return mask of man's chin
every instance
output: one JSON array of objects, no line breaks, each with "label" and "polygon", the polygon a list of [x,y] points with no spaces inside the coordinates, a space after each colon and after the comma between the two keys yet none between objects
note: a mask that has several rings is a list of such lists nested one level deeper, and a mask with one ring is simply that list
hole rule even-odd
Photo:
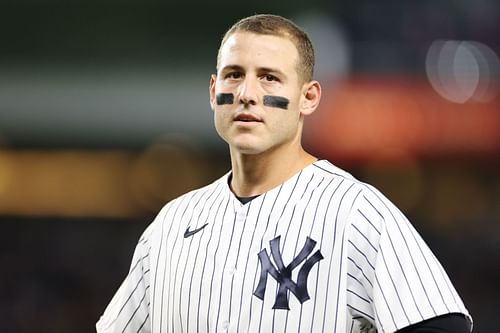
[{"label": "man's chin", "polygon": [[262,151],[259,150],[252,147],[238,147],[235,149],[238,153],[246,155],[257,155],[261,153]]},{"label": "man's chin", "polygon": [[232,150],[240,154],[249,155],[257,155],[263,152],[263,151],[262,147],[258,147],[257,145],[251,145],[247,143],[245,144],[236,144],[232,146]]}]

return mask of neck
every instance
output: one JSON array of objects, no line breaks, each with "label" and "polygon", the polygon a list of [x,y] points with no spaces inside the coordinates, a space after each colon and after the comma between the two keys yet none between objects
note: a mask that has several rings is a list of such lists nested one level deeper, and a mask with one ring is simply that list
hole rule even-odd
[{"label": "neck", "polygon": [[304,168],[317,160],[316,158],[305,151],[301,147],[293,152],[267,152],[256,155],[243,154],[231,151],[232,177],[230,186],[233,192],[236,196],[246,197],[258,195],[266,192],[283,183]]}]

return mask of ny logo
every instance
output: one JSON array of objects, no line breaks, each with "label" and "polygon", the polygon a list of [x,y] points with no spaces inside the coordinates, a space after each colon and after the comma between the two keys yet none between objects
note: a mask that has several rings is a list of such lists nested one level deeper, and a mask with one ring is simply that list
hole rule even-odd
[{"label": "ny logo", "polygon": [[[319,261],[324,259],[319,249],[310,257],[306,259],[316,245],[317,242],[308,237],[304,246],[298,255],[292,261],[289,265],[285,267],[283,261],[280,251],[280,236],[279,236],[270,241],[271,254],[276,266],[273,265],[265,248],[258,255],[261,266],[260,280],[254,292],[255,296],[264,301],[268,274],[270,275],[279,283],[278,291],[273,309],[284,309],[289,310],[288,290],[294,294],[301,304],[310,298],[307,289],[307,282],[309,273],[313,266]],[[292,281],[292,271],[302,263],[304,262],[298,273],[297,282]]]}]

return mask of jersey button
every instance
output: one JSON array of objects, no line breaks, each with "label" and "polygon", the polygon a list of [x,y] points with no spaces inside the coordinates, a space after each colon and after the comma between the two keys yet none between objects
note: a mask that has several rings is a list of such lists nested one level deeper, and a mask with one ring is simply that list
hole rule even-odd
[{"label": "jersey button", "polygon": [[230,324],[229,321],[224,321],[222,324],[223,329],[226,330],[228,329]]},{"label": "jersey button", "polygon": [[236,272],[236,268],[234,267],[230,267],[228,270],[228,274],[231,276],[235,274]]},{"label": "jersey button", "polygon": [[237,219],[240,220],[244,220],[246,217],[246,212],[243,210],[239,210],[236,215],[237,215]]}]

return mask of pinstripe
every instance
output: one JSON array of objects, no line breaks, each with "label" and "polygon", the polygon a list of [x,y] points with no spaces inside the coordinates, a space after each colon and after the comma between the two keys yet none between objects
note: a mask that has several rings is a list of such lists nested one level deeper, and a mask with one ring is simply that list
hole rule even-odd
[{"label": "pinstripe", "polygon": [[[283,206],[280,217],[277,219],[274,234],[274,236],[276,236],[279,223],[280,222],[285,211],[286,211],[287,205],[290,201],[295,189],[301,174],[302,174],[302,170],[298,176],[295,182],[291,191],[290,190],[290,195],[286,201],[283,202],[287,203]],[[259,333],[261,330],[262,319],[264,307],[264,302],[262,302],[261,307],[260,317],[261,319],[259,322]],[[256,283],[257,275],[258,268],[256,268],[254,278],[255,283]],[[262,249],[263,242],[263,238],[261,241],[261,247]],[[273,212],[270,212],[269,219],[272,213]],[[274,324],[273,326],[273,333],[274,331]],[[273,316],[274,314],[274,309],[273,311]],[[270,219],[267,220],[270,221]]]},{"label": "pinstripe", "polygon": [[[136,333],[138,333],[142,330],[150,316],[149,313],[148,313],[145,318],[141,325],[139,327]],[[149,304],[148,305],[149,307]]]},{"label": "pinstripe", "polygon": [[[143,262],[145,260],[149,257],[149,252],[146,254],[138,260],[136,265]],[[136,268],[134,266],[134,268],[132,270]]]},{"label": "pinstripe", "polygon": [[[250,248],[253,243],[253,242],[257,228],[260,215],[263,207],[266,200],[267,193],[266,192],[263,196],[256,218],[255,226],[254,227],[250,241]],[[243,301],[243,297],[245,288],[245,283],[246,279],[243,279],[243,280],[240,297],[241,300],[239,309],[238,320],[238,324],[241,323],[241,317]],[[246,276],[250,254],[250,251],[248,251],[246,256],[245,265],[243,276]],[[238,331],[239,329],[239,324],[238,326]],[[251,310],[250,313],[251,315]],[[250,324],[250,319],[249,322]]]},{"label": "pinstripe", "polygon": [[330,170],[326,169],[326,167],[323,167],[318,164],[314,164],[313,167],[321,170],[326,173],[330,174],[331,175],[337,175],[337,176],[339,175],[335,173]]},{"label": "pinstripe", "polygon": [[362,231],[354,224],[352,224],[352,226],[359,234],[361,236],[365,239],[372,249],[377,253],[378,253],[378,249],[374,246],[368,237],[362,233]]},{"label": "pinstripe", "polygon": [[[376,211],[379,216],[383,219],[384,219],[384,217],[382,213],[375,207],[371,201],[367,199],[365,195],[363,195],[363,197],[368,204],[372,207],[374,211]],[[383,200],[380,200],[380,199],[376,193],[375,193],[370,189],[369,189],[371,193],[375,195],[377,198],[378,199],[383,202]],[[387,206],[384,207],[387,208]]]},{"label": "pinstripe", "polygon": [[[160,261],[158,260],[156,262],[154,273],[152,299],[155,300],[157,282],[158,268]],[[164,233],[163,232],[164,223],[166,216],[165,217],[160,225],[161,226],[160,235],[160,245],[157,253],[157,257],[159,258],[162,249]],[[151,319],[152,323],[154,323],[155,315],[154,311],[152,311],[151,314]],[[162,304],[163,302],[163,292],[162,295]],[[161,317],[160,319],[160,328],[161,326]],[[163,284],[164,282],[166,280],[163,280]],[[161,328],[160,331],[161,333]]]},{"label": "pinstripe", "polygon": [[[339,202],[338,207],[336,214],[334,226],[334,239],[336,239],[337,229],[339,223],[338,218],[341,206],[344,201],[345,196],[355,184],[351,184],[344,193],[341,198]],[[328,295],[329,288],[331,275],[330,273],[333,257],[334,259],[333,250],[336,248],[332,248],[332,253],[330,257],[330,266],[326,286],[326,295]],[[338,308],[339,304],[339,300],[341,279],[337,277],[337,293],[336,304],[335,308]],[[323,316],[323,333],[325,327],[327,307],[325,305]],[[337,276],[342,276],[344,268],[341,261],[339,265],[339,271]],[[333,326],[336,330],[337,324],[338,316],[339,315],[335,314],[334,319],[334,324]],[[342,245],[340,248],[341,253],[340,257],[342,258],[344,248]],[[342,244],[344,241],[345,232],[342,235]]]},{"label": "pinstripe", "polygon": [[[236,215],[237,217],[236,211],[234,214],[234,219],[232,225],[231,237],[230,238],[227,252],[225,258],[223,267],[222,272],[225,272],[227,263],[228,256],[231,249],[231,245],[232,245],[235,228],[237,220]],[[223,289],[224,289],[224,274],[222,274],[221,286],[219,296],[218,307],[216,324],[215,327],[218,328],[220,313]]]},{"label": "pinstripe", "polygon": [[[393,314],[391,310],[391,308],[388,302],[384,292],[378,279],[378,275],[376,273],[375,276],[375,281],[377,285],[378,285],[385,303],[387,310],[389,313],[392,320],[394,326],[397,327],[397,325]],[[380,322],[382,330],[385,331],[385,330],[382,325],[384,324],[381,322]]]},{"label": "pinstripe", "polygon": [[361,251],[350,239],[348,242],[361,256],[363,256],[366,260],[366,261],[371,268],[375,270],[375,266],[371,263],[366,254]]},{"label": "pinstripe", "polygon": [[144,295],[141,299],[139,304],[135,309],[124,327],[122,331],[122,333],[124,333],[127,329],[127,328],[130,324],[135,316],[135,315],[139,309],[146,296],[147,289],[145,289]]},{"label": "pinstripe", "polygon": [[[177,283],[177,276],[178,268],[181,260],[177,260],[177,264],[175,266],[175,273],[173,274],[173,278],[169,278],[169,283],[168,290],[169,292],[169,297],[168,307],[172,306],[172,309],[175,309],[174,305],[175,299],[175,293],[177,289],[176,287]],[[172,312],[171,329],[173,333],[175,329],[176,316],[174,310]],[[184,209],[179,220],[182,221],[190,206],[189,201],[184,208]],[[180,230],[182,230],[182,226],[179,222],[177,232],[174,234],[178,235],[180,234]],[[177,309],[179,314],[179,323],[181,327],[181,333],[182,331],[182,318],[180,318],[180,309]],[[174,241],[173,248],[175,248],[176,243],[181,237],[177,236]],[[182,253],[184,246],[185,242],[181,242],[180,254]],[[171,288],[171,283],[173,279],[173,288]],[[169,272],[172,272],[171,265],[170,266]],[[170,296],[171,290],[174,296]],[[201,195],[199,191],[196,193]],[[169,313],[168,308],[167,309],[167,313]],[[198,200],[197,204],[200,201]],[[172,260],[171,263],[172,265]]]},{"label": "pinstripe", "polygon": [[[181,259],[177,263],[176,269],[174,275],[174,291],[179,290],[179,295],[183,296],[183,283],[187,266],[186,264],[184,267],[182,277],[179,282],[180,286],[178,289],[177,284],[178,270]],[[207,190],[199,193],[199,197],[194,205],[191,210],[191,215],[188,220],[187,226],[189,226],[193,220],[194,213],[197,211],[197,206],[203,203],[202,198],[207,194]],[[181,332],[183,331],[182,308],[183,310],[182,303],[183,298],[179,296],[179,310],[180,308],[179,314],[180,328]],[[192,242],[193,244],[193,238],[191,237],[188,242],[189,243],[188,247],[187,252],[190,253]],[[182,242],[181,252],[183,252],[182,250],[186,241]],[[198,226],[199,219],[197,219],[195,225]],[[181,235],[179,233],[178,238],[180,239]],[[189,322],[186,322],[186,325],[189,325]],[[206,206],[206,200],[204,204]],[[180,231],[182,232],[182,228]],[[186,310],[189,311],[189,309]],[[174,331],[174,329],[171,330]]]},{"label": "pinstripe", "polygon": [[[283,238],[282,251],[283,253],[284,251],[287,240],[288,235],[290,228],[294,223],[292,222],[297,208],[297,204],[301,202],[305,195],[308,191],[309,186],[314,178],[314,174],[312,174],[309,180],[306,184],[304,189],[301,193],[300,199],[294,204],[291,215],[289,220],[286,224],[288,225],[287,229]],[[300,222],[299,227],[296,233],[297,236],[294,242],[290,243],[294,245],[293,257],[295,257],[297,253],[297,248],[300,242],[301,236],[301,232],[304,220],[304,215],[308,204],[311,198],[314,193],[312,190],[309,198],[303,209],[303,213]],[[285,318],[284,332],[286,332],[287,327],[288,323],[288,311]],[[274,332],[275,317],[273,314],[273,330]],[[302,173],[298,177],[305,177]],[[276,294],[278,290],[278,284],[276,287]],[[276,311],[273,313],[276,314]]]},{"label": "pinstripe", "polygon": [[349,210],[351,213],[353,210],[354,206],[356,203],[359,196],[362,192],[362,191],[363,190],[358,188],[358,192],[357,193],[352,200],[351,206]]},{"label": "pinstripe", "polygon": [[354,276],[350,273],[348,271],[347,275],[348,277],[354,280],[361,285],[363,284]]},{"label": "pinstripe", "polygon": [[290,190],[290,195],[284,206],[281,214],[276,223],[275,227],[274,236],[277,236],[277,231],[283,216],[283,215],[288,207],[287,207],[291,200],[292,196],[296,193],[295,190],[296,189],[300,179],[301,179],[302,171],[301,171],[297,177],[295,178],[297,178],[291,191]]},{"label": "pinstripe", "polygon": [[[297,233],[297,238],[295,241],[295,245],[293,253],[293,257],[296,257],[297,253],[297,248],[301,234],[302,227],[304,223],[304,218],[308,207],[309,208],[310,207],[310,203],[313,196],[316,190],[319,186],[319,184],[317,184],[315,188],[310,191],[310,194],[308,199],[304,206],[301,219],[300,220],[300,224],[299,229]],[[314,174],[313,174],[308,182],[304,191],[304,195],[306,193],[309,186],[314,178]],[[288,324],[288,317],[289,313],[287,312],[286,316],[286,320],[284,330],[286,332]],[[299,323],[298,327],[300,327],[300,320],[303,318],[299,317]],[[293,221],[290,221],[289,225],[291,225]],[[301,314],[302,312],[302,303],[301,305]],[[288,235],[288,231],[287,229],[287,233]]]},{"label": "pinstripe", "polygon": [[356,308],[349,304],[347,304],[347,307],[351,309],[364,316],[364,318],[368,318],[372,320],[373,321],[374,319],[370,314],[366,313],[361,310]]},{"label": "pinstripe", "polygon": [[[311,327],[310,331],[313,332],[314,325],[315,321],[316,311],[316,306],[318,298],[318,293],[317,293],[319,285],[320,269],[322,265],[320,261],[317,266],[316,282],[315,293],[315,301],[313,307],[312,314]],[[337,191],[343,183],[343,178],[339,183],[333,190],[332,194],[330,195],[328,200],[327,207],[331,207],[331,203]],[[327,208],[323,218],[322,229],[321,235],[320,244],[323,244],[323,239],[325,232],[326,221],[328,214],[328,208]],[[334,180],[335,178],[330,181],[321,195],[320,200],[323,196],[323,195],[327,189],[330,189],[330,185]],[[316,215],[317,211],[316,210],[314,220],[316,220]]]},{"label": "pinstripe", "polygon": [[[329,188],[330,190],[330,185],[334,182],[335,178],[333,178],[329,180],[327,184],[323,185],[323,190],[319,196],[318,200],[318,203],[315,208],[315,211],[313,219],[315,221],[317,217],[318,209],[318,208],[323,201],[323,197],[325,193]],[[328,204],[329,205],[334,195],[342,183],[342,181],[336,186],[338,187],[333,188],[333,191],[329,199]],[[324,234],[324,230],[326,219],[326,213],[323,220],[322,229],[320,243],[322,243]],[[309,237],[313,236],[312,235],[314,224],[311,224],[311,227],[309,233]]]},{"label": "pinstripe", "polygon": [[[205,250],[205,257],[202,270],[201,271],[204,277],[205,274],[205,270],[208,256],[208,250],[209,246],[211,243],[213,232],[216,225],[217,224],[213,223],[211,228],[210,229],[210,233],[209,240],[207,243]],[[199,290],[200,290],[198,299],[198,303],[197,322],[197,332],[201,331],[200,330],[200,319],[201,301],[201,297],[202,293],[201,292],[203,289],[203,282],[206,280],[202,278],[200,281],[200,286]],[[220,193],[217,198],[218,201],[219,199],[219,204],[215,213],[216,218],[217,217],[224,201],[219,197],[224,196]],[[207,327],[207,333],[209,330],[208,326]],[[207,326],[208,325],[208,321],[207,320]]]},{"label": "pinstripe", "polygon": [[[405,280],[407,288],[411,295],[415,307],[419,313],[421,320],[425,319],[416,300],[405,270],[402,265],[399,257],[398,252],[395,248],[391,236],[388,234],[387,236],[392,250],[397,261],[401,272]],[[384,201],[385,200],[381,200],[380,196],[376,193],[370,188],[370,192],[377,198],[381,206],[386,209],[389,213],[391,218],[400,234],[404,242],[407,251],[410,252],[410,248],[407,240],[404,233],[402,231],[399,223],[397,223],[394,215],[391,208],[390,209]],[[415,254],[411,252],[409,256],[411,259],[412,263],[415,273],[417,276],[422,287],[422,289],[425,295],[434,315],[436,315],[436,312],[428,296],[428,294],[420,276],[419,270],[416,265],[414,259]],[[382,216],[379,210],[376,209],[374,204],[364,195],[364,198],[377,213]],[[403,311],[410,324],[411,323],[405,310],[404,306],[402,306]],[[420,248],[418,241],[414,239],[416,245]],[[407,219],[403,216],[401,216],[402,220]],[[387,272],[391,272],[389,270],[386,265]],[[401,299],[397,293],[400,302],[401,304]],[[394,282],[393,283],[394,288],[396,288]],[[425,256],[422,257],[427,261]],[[436,282],[434,278],[432,279]],[[384,263],[386,264],[384,259]],[[392,282],[392,275],[391,280]]]},{"label": "pinstripe", "polygon": [[383,327],[383,325],[378,312],[379,312],[379,308],[375,307],[374,306],[374,310],[377,326],[380,325],[380,329],[382,332],[386,332],[385,331]]},{"label": "pinstripe", "polygon": [[[434,255],[430,254],[430,259],[434,261],[435,264],[439,269],[443,279],[446,281],[446,285],[450,295],[454,300],[455,305],[460,303],[455,298],[459,296],[454,292],[452,290],[453,287],[451,286],[446,274],[444,270],[437,260]],[[423,252],[423,250],[419,243],[417,239],[418,235],[417,235],[415,230],[408,225],[408,230],[418,248],[430,271],[432,276],[435,283],[437,283],[427,261],[427,256]],[[446,307],[447,311],[450,311],[445,300],[440,288],[438,289],[443,305]],[[427,290],[422,282],[422,287],[425,292]],[[427,296],[427,291],[426,294]]]},{"label": "pinstripe", "polygon": [[[356,296],[360,299],[367,303],[371,303],[371,301],[370,300],[365,298],[361,296],[357,293],[351,290],[352,289],[347,289],[347,292],[352,294]],[[349,304],[348,305],[349,307]]]},{"label": "pinstripe", "polygon": [[377,228],[371,221],[371,220],[366,217],[361,210],[358,209],[358,213],[374,228],[379,235],[381,235],[381,231],[377,229]]},{"label": "pinstripe", "polygon": [[121,308],[118,314],[119,316],[123,310],[130,300],[137,290],[139,286],[143,281],[144,280],[142,276],[136,284],[134,288],[131,292],[129,296]]},{"label": "pinstripe", "polygon": [[[276,196],[271,208],[266,222],[266,226],[263,233],[264,235],[268,229],[272,212],[274,211],[274,208],[283,188],[283,185],[280,185]],[[257,269],[259,268],[256,268],[253,281],[254,281],[253,285],[252,290],[255,290],[257,282]],[[248,331],[250,328],[252,316],[252,312],[250,312],[249,317]],[[252,306],[254,298],[252,297],[251,296],[250,303],[250,308],[251,310]],[[260,248],[262,248],[263,242],[263,237],[260,241]],[[261,320],[260,323],[262,322]],[[260,331],[260,326],[259,329]]]},{"label": "pinstripe", "polygon": [[[455,298],[458,297],[452,290],[453,287],[446,274],[442,266],[438,265],[440,266],[438,268],[441,274],[450,295],[456,305],[459,305],[459,301]],[[441,294],[443,303],[447,310],[448,311],[450,312],[450,310],[447,305],[447,304],[444,300],[444,299]],[[434,261],[437,263],[438,263],[437,258],[433,257]]]},{"label": "pinstripe", "polygon": [[[311,177],[307,183],[304,190],[301,193],[301,197],[293,206],[292,212],[289,220],[286,224],[288,225],[285,234],[282,238],[283,239],[282,248],[282,254],[284,251],[289,231],[297,208],[297,204],[301,201],[306,193],[309,186],[314,176],[315,175],[311,175]],[[299,238],[300,238],[300,232],[302,225],[303,220],[302,218],[297,233],[297,238],[293,244],[295,244],[294,254],[293,257],[295,257]],[[288,312],[285,320],[285,325],[284,329],[286,333],[286,330],[288,319]],[[274,311],[273,316],[273,332],[275,325],[275,317],[276,311]],[[301,179],[302,173],[301,173],[297,182],[298,184]],[[278,291],[278,285],[276,285],[276,295]]]},{"label": "pinstripe", "polygon": [[[159,324],[159,329],[160,333],[162,332],[163,326],[164,303],[165,289],[164,291],[166,278],[164,278],[162,282],[161,293],[160,292],[161,298],[161,308]],[[172,220],[175,220],[175,217],[177,214],[178,209],[181,205],[187,198],[186,195],[176,206],[173,216]],[[162,231],[161,237],[162,235],[158,257],[162,256],[161,255],[161,249],[164,244],[163,235]],[[166,236],[167,240],[168,239],[174,223],[170,223],[170,226]],[[163,276],[166,276],[167,265],[165,263],[164,268],[164,272]],[[169,302],[167,302],[167,315],[168,313],[169,306]],[[159,264],[161,262],[157,259],[157,268]],[[162,225],[166,222],[164,218]],[[169,288],[171,279],[168,279],[169,283]],[[172,262],[170,258],[170,267]],[[167,217],[167,213],[165,217]],[[156,287],[156,282],[155,285]],[[170,292],[170,287],[169,290]],[[163,231],[163,227],[162,230]]]},{"label": "pinstripe", "polygon": [[[418,277],[419,282],[422,289],[427,299],[428,303],[435,315],[437,315],[437,313],[431,301],[428,293],[424,283],[423,283],[421,275],[417,266],[414,259],[414,255],[410,256],[413,266]],[[418,248],[419,246],[418,241],[417,241],[413,232],[409,226],[407,226],[407,230],[412,237]],[[407,248],[409,249],[410,247],[407,242],[406,237],[405,238],[402,230],[401,230],[399,224],[398,226],[399,230],[405,242]],[[405,218],[401,213],[400,214],[400,218]]]},{"label": "pinstripe", "polygon": [[[210,286],[209,299],[208,304],[210,305],[211,304],[213,289],[213,285],[215,273],[215,264],[212,271],[212,274]],[[221,237],[220,238],[222,227],[223,229],[223,223],[220,223],[219,238],[217,242],[217,246],[215,252],[214,257],[217,258],[217,254],[219,249]],[[209,327],[210,311],[211,307],[209,306],[207,313],[207,332],[209,331]],[[224,221],[227,210],[230,202],[228,200],[223,214],[222,221]],[[215,327],[216,331],[217,327]]]},{"label": "pinstripe", "polygon": [[[148,272],[149,274],[149,269],[144,271],[143,270],[143,275],[141,277],[137,282],[135,286],[129,294],[129,295],[124,303],[121,307],[118,313],[118,317],[120,315],[133,296],[137,290],[139,286],[144,279],[144,277]],[[144,257],[138,259],[136,263],[130,270],[129,275],[133,274],[140,263],[142,264],[143,259],[147,258],[148,256],[149,255],[145,255]]]},{"label": "pinstripe", "polygon": [[407,314],[399,293],[398,288],[395,283],[393,277],[389,268],[387,264],[383,250],[381,248],[380,252],[382,260],[385,266],[385,268],[390,279],[392,285],[394,289],[394,292],[397,297],[402,310],[408,322],[408,324],[412,324]]},{"label": "pinstripe", "polygon": [[[394,253],[394,256],[398,262],[398,264],[402,274],[403,274],[406,285],[412,297],[413,302],[416,308],[419,313],[422,320],[424,319],[424,318],[421,312],[415,299],[415,297],[411,287],[404,269],[401,263],[401,261],[399,257],[398,252],[395,248],[392,239],[388,233],[388,236],[389,242]],[[409,251],[406,240],[403,236],[403,239],[406,245],[406,249]],[[396,222],[396,225],[399,229],[399,226]],[[400,289],[403,286],[399,286]],[[411,254],[410,257],[412,257]],[[415,269],[416,271],[416,266]]]},{"label": "pinstripe", "polygon": [[[407,277],[405,271],[402,266],[398,255],[391,238],[389,234],[388,237],[395,256],[397,260],[402,273],[404,276],[408,289],[412,296],[413,301],[417,310],[419,313],[422,320],[425,319],[421,312],[420,308],[417,303],[415,299],[414,295]],[[437,314],[429,298],[425,287],[421,279],[419,271],[414,261],[414,254],[410,254],[409,257],[410,257],[415,271],[421,284],[423,290],[427,298],[427,300],[435,316]],[[410,249],[408,243],[403,233],[399,224],[399,223],[394,222],[406,246],[407,251],[410,252]],[[371,191],[379,200],[381,204],[385,207],[392,217],[393,221],[396,221],[395,217],[391,209],[381,200],[377,194]],[[375,206],[365,197],[365,200],[373,207]],[[414,238],[415,244],[420,248],[419,242]],[[437,285],[437,283],[431,271],[432,278]],[[423,257],[426,262],[427,260],[423,254]],[[406,217],[401,216],[402,220]],[[409,233],[414,236],[412,232]],[[445,303],[443,298],[444,305]]]},{"label": "pinstripe", "polygon": [[[425,262],[431,276],[435,284],[438,285],[435,277],[433,273],[430,265],[428,261],[426,256],[425,256],[421,247],[419,243],[416,239],[415,235],[413,235],[415,240],[415,242]],[[440,288],[438,288],[438,291],[443,304],[446,306],[448,311],[449,311],[443,295]]]},{"label": "pinstripe", "polygon": [[[194,257],[193,269],[190,275],[191,276],[189,284],[189,288],[187,300],[188,300],[186,314],[186,322],[187,326],[186,330],[189,332],[190,315],[191,295],[193,280],[194,275],[193,273],[195,269],[201,244],[201,242],[198,242],[196,253]],[[204,208],[208,204],[210,199],[216,194],[215,190],[209,192],[209,195],[203,206]],[[195,228],[198,228],[200,224],[200,220],[204,220],[201,217],[196,220]],[[185,281],[184,279],[187,268],[187,264],[184,268],[184,270],[181,281]],[[215,199],[210,206],[209,211],[210,211],[212,207],[215,202]],[[182,291],[184,284],[183,282],[181,285],[181,295],[183,294]],[[190,241],[189,248],[190,248],[193,241],[192,237]],[[182,309],[182,304],[180,306]],[[204,211],[204,209],[201,210]],[[182,297],[181,300],[182,302]]]},{"label": "pinstripe", "polygon": [[353,333],[354,331],[354,324],[355,322],[353,317],[353,320],[351,322],[350,333]]},{"label": "pinstripe", "polygon": [[352,262],[355,266],[362,274],[366,281],[373,287],[373,283],[372,282],[367,276],[360,265],[359,265],[350,257],[347,258],[347,259]]},{"label": "pinstripe", "polygon": [[[424,318],[417,303],[409,281],[401,263],[401,261],[395,248],[391,237],[388,234],[388,238],[390,242],[391,247],[397,260],[402,273],[405,279],[406,284],[412,296],[413,301],[416,308],[419,313],[422,321]],[[397,223],[395,218],[391,210],[384,204],[387,209],[391,215],[396,226],[405,244],[407,252],[410,252],[410,248],[406,239],[402,231],[399,223]],[[426,295],[428,302],[436,316],[436,312],[433,307],[429,299],[426,291],[423,285],[421,280],[420,275],[414,261],[413,255],[408,255],[411,259],[414,269],[422,285],[422,289]],[[366,201],[370,202],[367,198]]]},{"label": "pinstripe", "polygon": [[[237,237],[235,234],[236,230],[235,227],[241,228],[239,235],[238,248],[236,258],[238,258],[240,254],[241,244],[247,223],[248,213],[250,211],[253,202],[249,202],[248,204],[237,207],[235,207],[234,218],[232,225],[231,237],[230,237],[225,260],[222,271],[221,287],[220,291],[219,302],[219,310],[217,314],[216,328],[218,326],[220,315],[223,311],[228,314],[227,318],[231,318],[232,311],[232,303],[234,283],[235,275],[236,271],[236,267],[232,266],[233,271],[231,275],[230,282],[229,294],[225,298],[225,300],[229,300],[227,310],[221,308],[228,302],[223,300],[222,295],[225,290],[226,292],[225,284],[225,280],[226,274],[225,274],[229,256],[233,251],[233,239]],[[241,217],[240,212],[246,212],[243,220]],[[233,200],[233,203],[236,204],[236,200]]]},{"label": "pinstripe", "polygon": [[[325,179],[321,177],[321,178],[313,189],[309,190],[310,194],[307,201],[304,205],[297,234],[296,241],[291,244],[295,244],[293,253],[293,257],[297,256],[297,251],[298,247],[304,238],[301,234],[302,227],[304,223],[304,218],[306,214],[307,209],[311,207],[310,202],[316,191],[321,186],[321,182]],[[309,186],[314,179],[315,175],[313,174],[307,184],[301,196],[301,200],[308,191]],[[301,304],[300,309],[299,317],[299,321],[297,327],[299,331],[302,324],[302,316],[303,304]],[[287,311],[284,330],[286,333],[288,325],[288,317],[289,313]],[[315,214],[317,211],[317,205],[314,205],[313,210],[314,208]],[[311,230],[309,230],[306,234],[310,236]],[[292,221],[289,221],[288,225],[290,226],[292,225]],[[288,234],[289,227],[285,236],[285,239]],[[292,217],[294,213],[295,215],[295,210],[296,206],[295,205]],[[285,248],[285,244],[283,244],[283,249]],[[312,229],[313,225],[311,223],[311,229]]]},{"label": "pinstripe", "polygon": [[[186,318],[187,328],[186,330],[189,331],[189,327],[191,310],[192,292],[194,273],[196,266],[201,245],[201,242],[198,242],[198,245],[193,265],[190,276],[191,276],[189,286],[188,297],[187,314]],[[217,194],[216,190],[219,189],[220,191],[220,186],[218,186],[210,193],[209,200],[214,196],[214,198],[209,208],[208,207],[207,215],[209,216],[211,211],[213,207],[217,201]],[[196,228],[197,226],[198,228],[200,220],[208,220],[208,218],[204,219],[201,218],[197,220]],[[197,309],[199,309],[199,300]],[[207,202],[208,204],[208,199]],[[213,228],[213,223],[212,226]],[[187,265],[186,268],[187,270]]]},{"label": "pinstripe", "polygon": [[[372,308],[373,303],[373,299],[367,292],[367,291],[361,281],[357,280],[355,277],[349,276],[348,276],[346,292],[347,290],[347,304],[356,304],[357,300],[350,297],[354,294],[358,295],[361,298],[365,299],[368,303],[361,306],[367,306],[371,308]],[[349,268],[348,266],[348,270],[349,272]]]},{"label": "pinstripe", "polygon": [[[401,212],[374,188],[357,180],[347,173],[326,161],[319,161],[299,172],[284,183],[243,205],[232,194],[228,185],[229,173],[207,186],[190,192],[167,204],[139,239],[127,277],[97,325],[99,332],[199,332],[347,332],[359,333],[361,329],[375,328],[380,332],[391,332],[420,320],[448,312],[468,313],[442,267]],[[294,271],[291,280],[311,298],[305,300],[289,290],[286,299],[289,310],[272,309],[278,295],[283,296],[279,278],[281,272],[270,274],[269,265],[276,266],[277,260]],[[306,237],[313,240],[314,251],[320,251],[324,260],[303,267],[308,252],[303,245]],[[281,239],[266,267],[260,262],[259,251],[270,251],[270,240]],[[184,231],[189,227],[195,229],[207,223],[207,227],[191,237],[184,238]],[[301,268],[306,268],[299,284],[297,276]],[[260,280],[267,276],[263,295]],[[235,273],[228,273],[229,268],[235,268]]]},{"label": "pinstripe", "polygon": [[[313,179],[313,175],[306,185],[305,189],[304,190],[301,195],[300,200],[295,204],[294,205],[290,219],[287,224],[288,226],[286,230],[285,235],[282,237],[283,241],[282,248],[282,252],[284,251],[286,242],[290,228],[292,224],[293,218],[294,215],[297,207],[297,203],[301,201],[304,197],[304,196],[307,192],[308,187]],[[294,256],[295,256],[298,243],[298,239],[300,238],[300,231],[302,227],[303,221],[303,214],[302,217],[297,234],[297,240],[292,244],[295,244],[294,252]]]},{"label": "pinstripe", "polygon": [[[242,231],[240,237],[236,258],[239,258],[240,255],[241,245],[246,226],[249,225],[249,224],[246,216],[243,226]],[[229,304],[229,313],[228,318],[231,318],[232,303],[234,283],[235,275],[234,277],[234,273],[231,278],[231,285],[229,299],[230,303]],[[248,210],[249,212],[252,207],[252,202],[250,202],[246,205],[248,205]],[[240,306],[242,302],[243,301],[240,301]],[[255,232],[255,227],[254,230]]]}]

